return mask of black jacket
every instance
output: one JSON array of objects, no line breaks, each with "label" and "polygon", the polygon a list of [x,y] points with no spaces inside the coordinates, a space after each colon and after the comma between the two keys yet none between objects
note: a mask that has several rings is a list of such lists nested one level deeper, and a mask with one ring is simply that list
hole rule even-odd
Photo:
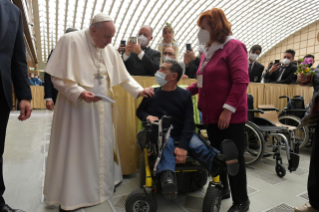
[{"label": "black jacket", "polygon": [[136,53],[131,53],[130,57],[124,62],[126,67],[128,71],[131,75],[146,76],[154,76],[155,74],[159,69],[160,60],[161,56],[160,52],[155,50],[148,47],[144,51],[144,55],[141,61]]},{"label": "black jacket", "polygon": [[262,73],[264,70],[264,66],[259,63],[256,61],[255,61],[252,69],[249,73],[250,82],[261,82],[261,77]]},{"label": "black jacket", "polygon": [[199,66],[200,64],[200,58],[198,57],[197,56],[195,60],[190,62],[188,66],[187,68],[186,66],[185,75],[186,75],[190,78],[196,78],[196,74]]},{"label": "black jacket", "polygon": [[[22,15],[20,10],[14,4],[7,0],[1,0],[0,3],[0,72],[2,83],[7,102],[7,104],[11,110],[13,102],[12,91],[12,84],[13,82],[16,97],[19,101],[24,100],[32,100],[31,90],[29,84],[27,68],[26,51],[24,41],[24,33]],[[0,102],[2,104],[5,102]]]},{"label": "black jacket", "polygon": [[280,70],[283,68],[281,67],[276,71],[271,74],[269,72],[270,69],[267,69],[265,76],[265,82],[272,83],[289,84],[295,84],[297,79],[297,75],[293,74],[296,72],[297,68],[296,66],[290,63],[291,64],[287,67],[286,68],[282,76],[280,81],[278,83],[277,81],[280,76]]},{"label": "black jacket", "polygon": [[[55,104],[58,93],[59,92],[55,89],[53,84],[51,80],[51,75],[45,72],[44,77],[44,83],[45,81],[44,88],[45,94],[44,99],[51,98],[52,98],[52,99],[54,103]],[[48,62],[53,51],[54,50],[51,50],[50,55],[48,57],[47,62]]]}]

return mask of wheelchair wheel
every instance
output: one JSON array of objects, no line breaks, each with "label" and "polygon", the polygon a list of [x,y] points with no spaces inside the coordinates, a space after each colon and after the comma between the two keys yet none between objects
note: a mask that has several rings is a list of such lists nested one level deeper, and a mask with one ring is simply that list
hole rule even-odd
[{"label": "wheelchair wheel", "polygon": [[145,183],[146,179],[145,164],[145,162],[144,151],[140,156],[140,188],[143,188],[146,182]]},{"label": "wheelchair wheel", "polygon": [[[296,131],[295,132],[296,143],[300,143],[299,148],[300,149],[306,146],[309,140],[309,131],[308,127],[305,126],[300,129]],[[299,117],[290,115],[286,115],[278,118],[279,122],[280,122],[283,124],[297,127],[301,122],[301,120]]]},{"label": "wheelchair wheel", "polygon": [[275,168],[277,175],[281,178],[285,176],[286,175],[286,171],[285,167],[281,164],[277,164]]},{"label": "wheelchair wheel", "polygon": [[138,189],[134,191],[127,197],[125,206],[126,210],[126,212],[156,212],[157,210],[157,204],[155,196],[153,193],[148,193],[142,188],[143,189]]},{"label": "wheelchair wheel", "polygon": [[253,164],[257,162],[262,158],[264,151],[264,147],[265,143],[264,138],[262,134],[257,128],[254,123],[253,123],[249,121],[245,123],[245,150],[244,154],[246,167]]},{"label": "wheelchair wheel", "polygon": [[218,188],[213,186],[209,186],[207,189],[203,202],[202,212],[219,212],[221,205],[221,190]]}]

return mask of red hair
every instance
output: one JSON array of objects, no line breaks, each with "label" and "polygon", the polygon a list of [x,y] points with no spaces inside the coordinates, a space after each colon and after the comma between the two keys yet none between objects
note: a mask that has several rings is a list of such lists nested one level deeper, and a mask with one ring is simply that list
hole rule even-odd
[{"label": "red hair", "polygon": [[211,26],[210,38],[210,42],[208,43],[209,47],[214,41],[218,41],[220,43],[224,43],[226,40],[227,36],[231,35],[232,34],[231,29],[231,24],[226,17],[222,9],[217,8],[213,8],[210,10],[208,10],[202,13],[198,19],[197,24],[200,28],[201,21],[206,17],[207,17],[209,21],[209,25]]}]

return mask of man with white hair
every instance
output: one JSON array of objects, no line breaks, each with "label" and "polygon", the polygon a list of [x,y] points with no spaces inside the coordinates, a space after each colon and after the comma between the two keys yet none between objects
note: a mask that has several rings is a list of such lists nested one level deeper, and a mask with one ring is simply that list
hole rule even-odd
[{"label": "man with white hair", "polygon": [[99,204],[109,199],[114,194],[114,185],[120,182],[122,178],[119,162],[118,150],[115,141],[112,112],[114,107],[110,102],[101,100],[97,95],[113,98],[112,87],[119,84],[134,97],[142,96],[146,97],[152,91],[143,89],[128,73],[120,56],[110,43],[115,33],[115,26],[111,18],[105,14],[101,13],[94,16],[88,29],[67,34],[61,37],[55,48],[47,65],[45,71],[51,75],[53,84],[59,92],[56,103],[52,126],[51,138],[46,171],[44,191],[48,205],[60,204],[60,211],[68,211]]}]

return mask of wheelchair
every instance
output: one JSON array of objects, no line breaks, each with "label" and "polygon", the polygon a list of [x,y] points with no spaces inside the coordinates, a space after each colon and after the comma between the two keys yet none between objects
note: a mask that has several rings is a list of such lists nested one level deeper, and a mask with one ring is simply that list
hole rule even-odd
[{"label": "wheelchair", "polygon": [[[288,161],[288,169],[290,172],[298,170],[299,163],[298,146],[295,146],[294,134],[294,130],[296,130],[296,127],[284,125],[279,123],[276,111],[270,106],[264,106],[256,110],[253,107],[253,99],[252,95],[248,94],[248,120],[245,124],[245,152],[244,156],[245,158],[246,166],[252,165],[258,161],[263,157],[273,155],[273,157],[276,161],[276,165],[275,169],[278,176],[283,178],[286,174],[286,170],[282,162],[281,151],[283,145],[285,147]],[[272,150],[272,152],[266,152],[266,148],[270,147]],[[259,117],[255,117],[255,113],[259,113]],[[289,142],[286,136],[288,134],[290,139]]]},{"label": "wheelchair", "polygon": [[[301,122],[304,117],[307,110],[305,107],[304,100],[302,96],[295,96],[291,99],[287,96],[280,96],[279,98],[281,99],[286,98],[287,100],[287,105],[279,115],[278,120],[282,123],[286,125],[289,125],[297,127],[301,124]],[[311,127],[303,126],[296,134],[297,142],[299,146],[299,149],[301,149],[306,146],[307,146],[307,144],[313,140],[314,132],[315,128]]]},{"label": "wheelchair", "polygon": [[[169,135],[171,119],[170,117],[165,116],[157,123],[143,122],[144,130],[139,132],[137,140],[139,148],[143,151],[140,162],[140,188],[130,193],[126,200],[125,208],[127,212],[137,212],[141,211],[146,212],[157,212],[157,204],[155,194],[159,192],[161,189],[160,181],[158,176],[156,176],[156,168],[161,157],[162,151],[165,146],[165,136]],[[201,189],[207,182],[208,174],[205,168],[190,156],[188,155],[185,164],[177,164],[175,168],[175,179],[177,183],[178,193],[192,192]],[[214,176],[208,185],[203,202],[202,211],[205,212],[219,212],[222,198],[221,193],[223,186],[220,180],[219,176]],[[225,166],[220,162],[225,160],[224,155],[216,151],[211,147],[207,138],[200,133],[200,131],[205,129],[205,126],[201,125],[195,125],[199,129],[198,134],[205,144],[214,150],[216,154],[214,161],[214,165]],[[233,141],[227,140],[225,142],[231,142]],[[179,143],[176,141],[175,145]]]}]

